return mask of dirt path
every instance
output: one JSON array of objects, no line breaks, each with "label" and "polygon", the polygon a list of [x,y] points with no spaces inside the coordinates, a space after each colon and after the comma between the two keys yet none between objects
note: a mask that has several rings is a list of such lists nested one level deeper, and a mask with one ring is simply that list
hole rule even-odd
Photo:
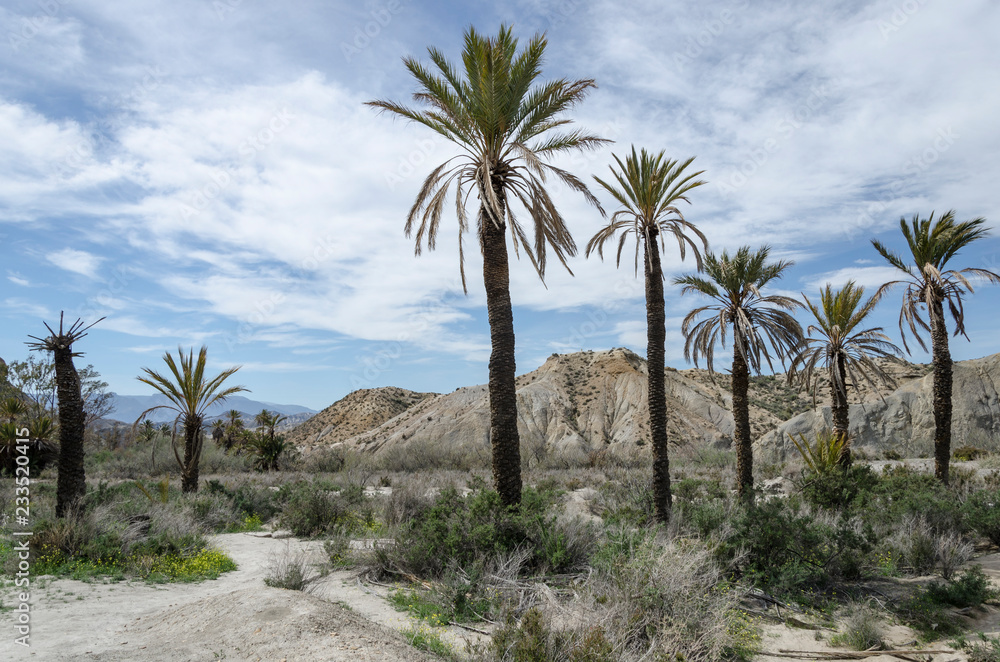
[{"label": "dirt path", "polygon": [[[283,540],[244,534],[214,535],[213,542],[235,559],[240,568],[215,580],[189,584],[152,585],[139,582],[97,584],[64,579],[39,581],[33,589],[30,649],[15,645],[11,612],[1,615],[0,659],[24,659],[63,662],[92,660],[99,661],[175,662],[216,660],[307,661],[312,660],[417,661],[438,659],[412,648],[397,630],[418,624],[384,602],[386,590],[376,591],[359,586],[349,573],[336,573],[313,585],[313,594],[267,587],[263,581],[272,557],[300,550],[319,555],[319,543],[289,539]],[[462,630],[442,633],[461,650]],[[15,602],[11,589],[4,591],[4,604]]]}]

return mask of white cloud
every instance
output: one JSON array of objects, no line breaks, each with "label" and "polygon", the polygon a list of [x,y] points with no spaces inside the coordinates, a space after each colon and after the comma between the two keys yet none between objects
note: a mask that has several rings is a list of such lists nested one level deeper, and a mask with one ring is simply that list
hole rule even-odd
[{"label": "white cloud", "polygon": [[96,278],[98,269],[101,263],[105,258],[87,252],[69,248],[50,253],[45,257],[49,262],[62,269],[83,275],[89,278]]}]

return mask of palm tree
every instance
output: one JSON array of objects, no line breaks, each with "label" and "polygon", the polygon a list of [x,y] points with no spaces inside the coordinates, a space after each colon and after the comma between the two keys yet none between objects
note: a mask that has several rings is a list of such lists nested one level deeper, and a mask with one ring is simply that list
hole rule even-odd
[{"label": "palm tree", "polygon": [[664,236],[669,233],[677,240],[682,261],[689,246],[694,255],[699,270],[703,267],[699,248],[688,232],[693,233],[707,251],[707,240],[701,231],[685,220],[677,205],[681,201],[688,202],[687,193],[705,182],[695,179],[704,172],[684,173],[694,158],[682,162],[665,159],[664,151],[654,156],[644,149],[637,155],[634,145],[625,163],[615,154],[618,169],[610,168],[619,188],[595,176],[596,181],[624,207],[612,215],[608,224],[590,239],[586,248],[587,257],[596,249],[602,260],[604,244],[620,233],[616,262],[618,266],[629,234],[635,235],[635,269],[637,274],[640,248],[644,257],[645,290],[647,314],[648,403],[653,455],[653,484],[655,515],[660,522],[669,522],[671,504],[665,390],[665,309],[660,249],[665,247]]},{"label": "palm tree", "polygon": [[243,420],[243,414],[239,410],[231,409],[225,415],[224,434],[222,442],[226,451],[230,451],[241,443],[241,439],[245,429],[245,424]]},{"label": "palm tree", "polygon": [[196,492],[198,488],[198,470],[203,441],[203,423],[206,410],[216,402],[224,402],[227,397],[248,390],[241,386],[222,387],[223,382],[238,370],[239,366],[228,369],[210,379],[206,379],[205,370],[207,359],[207,347],[202,346],[197,361],[193,356],[193,349],[185,356],[182,349],[178,348],[178,363],[168,351],[164,355],[164,360],[170,370],[170,375],[164,376],[148,368],[143,368],[146,377],[139,376],[138,380],[152,387],[168,398],[171,404],[155,406],[141,413],[140,420],[156,409],[164,408],[174,411],[182,422],[185,437],[184,456],[182,461],[172,437],[173,450],[182,473],[182,491],[187,492]]},{"label": "palm tree", "polygon": [[[538,82],[547,39],[536,34],[521,52],[510,28],[502,25],[496,37],[485,37],[472,28],[465,33],[464,70],[456,69],[437,48],[428,49],[435,72],[408,56],[403,63],[419,85],[413,99],[429,107],[421,110],[386,100],[370,101],[368,105],[423,125],[456,144],[463,152],[439,165],[427,176],[408,215],[405,228],[408,237],[416,226],[415,253],[419,255],[425,242],[429,250],[434,249],[448,193],[455,184],[455,206],[459,227],[459,257],[462,282],[466,291],[463,238],[470,228],[466,205],[473,192],[479,197],[479,209],[476,233],[483,257],[483,271],[493,352],[489,364],[490,426],[493,480],[503,503],[513,507],[521,501],[520,457],[515,384],[515,348],[506,235],[509,231],[515,254],[526,253],[540,278],[544,279],[547,246],[567,269],[566,258],[576,254],[576,245],[544,185],[550,174],[584,196],[593,205],[601,207],[584,183],[568,172],[544,161],[559,153],[595,148],[608,141],[578,130],[562,130],[570,122],[562,113],[581,101],[595,84],[593,80]],[[524,207],[534,227],[533,244],[511,208],[516,201]]]},{"label": "palm tree", "polygon": [[255,416],[255,422],[259,430],[265,431],[268,438],[273,440],[275,436],[275,431],[277,426],[287,418],[276,412],[271,412],[264,409]]},{"label": "palm tree", "polygon": [[817,321],[806,329],[809,336],[805,338],[803,350],[794,360],[788,375],[790,381],[797,380],[807,386],[811,384],[814,397],[821,373],[816,371],[817,366],[825,367],[830,385],[834,434],[844,441],[840,460],[842,467],[850,464],[848,383],[857,384],[862,380],[877,388],[876,380],[887,386],[892,386],[892,377],[874,360],[878,358],[893,358],[901,355],[899,348],[891,343],[880,327],[858,330],[861,325],[881,298],[876,294],[862,303],[865,289],[851,280],[836,292],[829,283],[821,290],[820,305],[816,306],[803,294],[806,306]]},{"label": "palm tree", "polygon": [[[749,246],[743,246],[732,257],[725,251],[718,257],[709,251],[704,258],[704,276],[688,275],[674,279],[674,283],[683,286],[682,294],[695,293],[711,297],[716,302],[692,310],[683,320],[682,331],[686,338],[684,358],[698,365],[699,356],[704,356],[711,377],[714,372],[714,349],[717,341],[725,348],[727,331],[731,326],[733,339],[733,358],[731,370],[732,405],[737,453],[737,491],[742,496],[750,494],[753,486],[752,451],[748,393],[750,371],[760,375],[762,355],[769,369],[773,371],[769,344],[782,363],[802,341],[802,328],[789,312],[802,305],[798,300],[778,295],[764,296],[761,292],[769,283],[782,277],[784,271],[793,265],[792,261],[768,262],[770,248],[766,245],[753,252]],[[699,321],[698,317],[707,312],[712,315]]]},{"label": "palm tree", "polygon": [[37,342],[27,343],[32,350],[53,352],[56,377],[59,427],[59,451],[56,516],[60,518],[65,516],[72,507],[84,497],[86,492],[84,438],[86,417],[80,379],[72,359],[83,355],[72,350],[73,344],[87,335],[86,331],[103,319],[85,327],[79,318],[65,331],[61,312],[58,334],[45,322],[49,335],[44,338],[29,336]]},{"label": "palm tree", "polygon": [[[1000,283],[1000,275],[986,269],[974,268],[947,270],[946,265],[959,251],[987,234],[986,219],[982,217],[959,223],[955,221],[954,211],[948,211],[935,221],[933,211],[929,218],[921,220],[916,214],[909,225],[901,218],[900,227],[913,260],[911,264],[876,240],[871,241],[875,248],[887,262],[905,274],[905,278],[884,284],[879,290],[879,294],[898,284],[906,285],[899,320],[899,326],[907,354],[911,351],[906,342],[905,322],[923,350],[927,350],[920,333],[921,329],[930,333],[932,348],[933,376],[933,408],[935,423],[935,475],[944,483],[948,483],[951,440],[952,397],[952,366],[944,308],[945,302],[955,325],[954,335],[967,336],[964,325],[963,294],[975,292],[967,276],[978,277],[992,283]],[[921,307],[926,307],[929,322],[922,317]]]}]

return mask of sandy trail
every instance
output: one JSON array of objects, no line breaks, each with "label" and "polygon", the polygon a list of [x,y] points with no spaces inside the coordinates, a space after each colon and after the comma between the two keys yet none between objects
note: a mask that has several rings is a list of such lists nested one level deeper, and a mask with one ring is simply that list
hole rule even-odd
[{"label": "sandy trail", "polygon": [[[350,572],[335,573],[314,584],[312,594],[268,587],[263,583],[271,557],[301,550],[320,558],[321,543],[241,534],[213,535],[212,542],[236,560],[240,569],[201,583],[155,585],[139,582],[100,584],[63,579],[38,581],[33,589],[30,648],[15,645],[11,612],[0,617],[4,632],[0,644],[0,659],[25,659],[63,662],[78,661],[155,661],[172,662],[218,660],[356,660],[360,661],[437,660],[409,646],[397,630],[420,624],[397,611],[383,599],[388,589],[376,590],[358,585]],[[461,649],[462,630],[443,629],[442,636]],[[4,604],[14,604],[12,588],[4,591]]]}]

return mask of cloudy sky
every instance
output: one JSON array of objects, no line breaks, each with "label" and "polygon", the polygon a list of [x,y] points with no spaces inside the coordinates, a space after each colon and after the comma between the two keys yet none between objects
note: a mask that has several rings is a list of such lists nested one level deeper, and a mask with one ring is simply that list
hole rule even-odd
[{"label": "cloudy sky", "polygon": [[[695,161],[709,183],[694,192],[685,215],[708,235],[713,250],[769,243],[775,256],[797,261],[780,288],[796,296],[853,278],[873,289],[892,275],[869,244],[873,236],[900,250],[899,219],[954,209],[961,220],[984,216],[994,228],[1000,218],[1000,51],[1000,5],[988,0],[807,3],[733,1],[690,3],[521,0],[498,4],[482,2],[177,0],[166,2],[11,0],[0,7],[0,247],[0,357],[23,360],[27,335],[43,335],[43,321],[107,316],[78,347],[119,394],[147,393],[135,377],[143,366],[160,368],[164,351],[207,344],[214,369],[242,364],[238,377],[256,399],[322,408],[354,389],[386,385],[439,392],[486,381],[489,346],[482,283],[473,277],[466,297],[458,279],[456,223],[450,218],[435,252],[415,257],[402,223],[424,176],[455,151],[423,128],[376,114],[362,103],[379,97],[406,101],[414,88],[400,60],[434,45],[456,60],[468,25],[490,33],[506,21],[523,38],[545,31],[549,40],[543,78],[595,78],[598,88],[572,114],[578,125],[617,142],[601,152],[565,158],[562,164],[579,176],[606,175],[612,156],[636,145]],[[643,289],[630,267],[581,256],[570,261],[575,278],[553,265],[543,287],[526,261],[511,265],[519,373],[533,370],[552,353],[626,346],[645,354]],[[967,302],[969,341],[952,342],[958,360],[1000,351],[996,326],[1000,288],[984,286]],[[581,248],[603,221],[581,198],[556,187],[555,196]],[[668,288],[668,362],[683,368],[680,319],[698,301]],[[991,236],[958,256],[962,265],[1000,269],[1000,239]],[[897,340],[898,292],[882,303],[875,319]],[[671,276],[694,269],[671,251],[664,260]],[[469,255],[467,268],[474,277],[482,262]]]}]

